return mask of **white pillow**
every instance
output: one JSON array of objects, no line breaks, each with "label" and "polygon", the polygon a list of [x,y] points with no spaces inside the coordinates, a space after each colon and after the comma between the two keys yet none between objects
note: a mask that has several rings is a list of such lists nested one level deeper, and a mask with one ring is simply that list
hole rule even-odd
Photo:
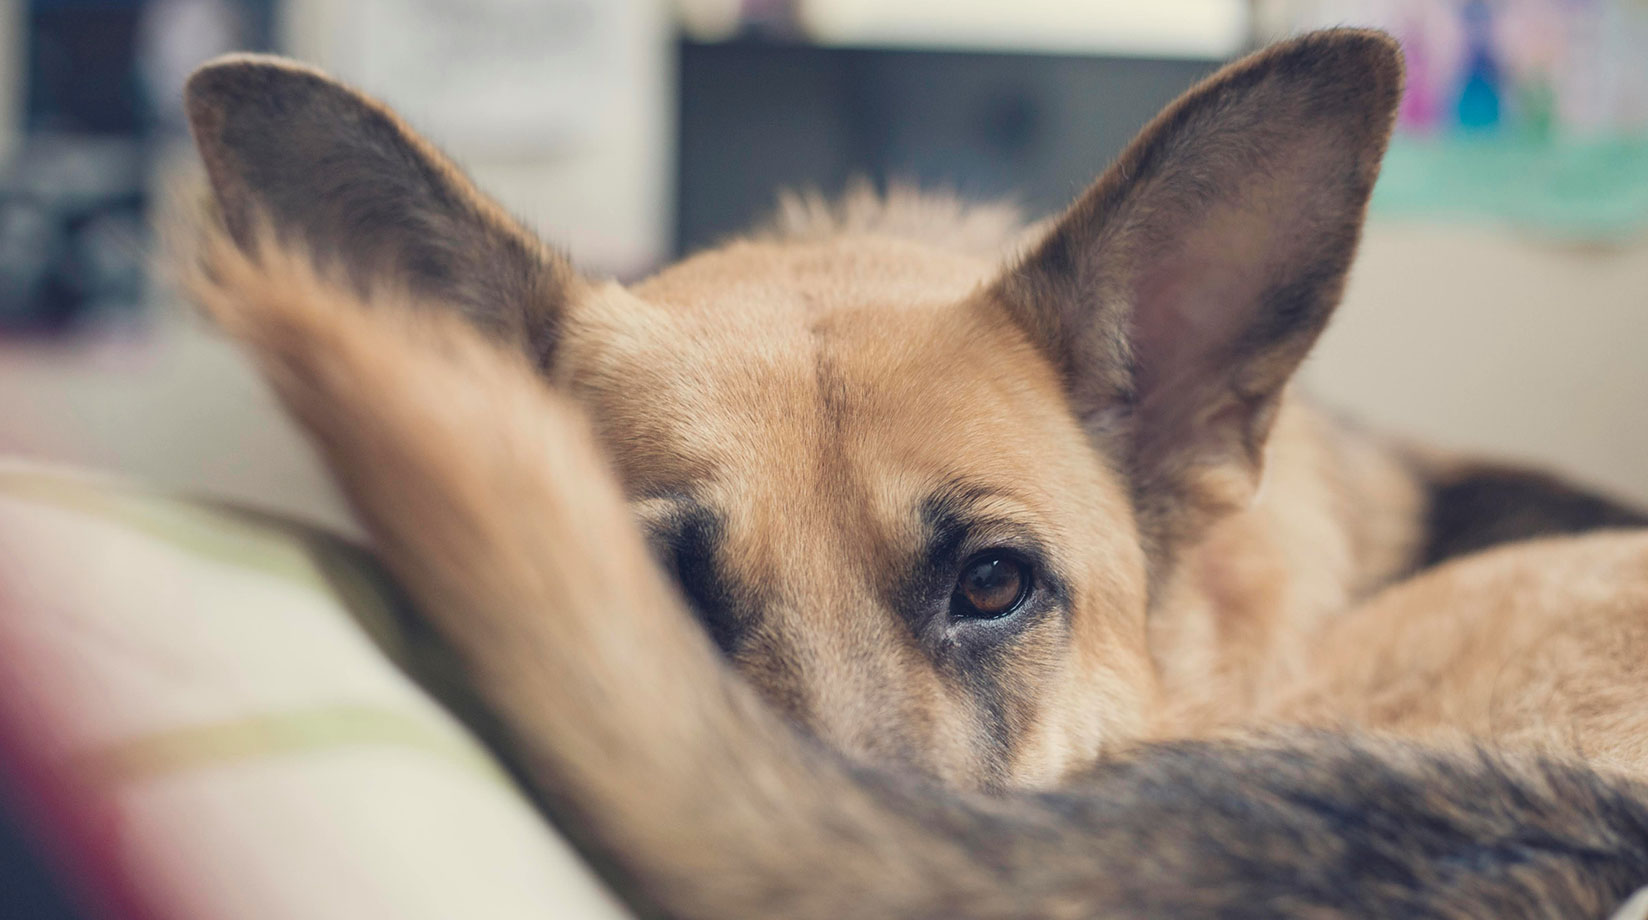
[{"label": "white pillow", "polygon": [[68,884],[96,914],[201,920],[359,920],[363,918],[620,918],[624,911],[458,723],[388,661],[361,624],[388,622],[386,600],[371,572],[322,536],[295,527],[76,476],[13,464],[0,466],[0,746],[9,775],[0,778],[22,800],[32,827],[44,830]]}]

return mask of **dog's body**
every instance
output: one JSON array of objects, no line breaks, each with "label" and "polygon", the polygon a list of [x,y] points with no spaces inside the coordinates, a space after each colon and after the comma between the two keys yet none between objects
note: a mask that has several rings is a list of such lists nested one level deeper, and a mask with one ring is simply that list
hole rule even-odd
[{"label": "dog's body", "polygon": [[[386,557],[455,654],[490,736],[532,790],[653,904],[683,916],[1494,916],[1605,915],[1648,875],[1648,712],[1648,536],[1624,534],[1508,548],[1412,573],[1496,541],[1648,519],[1520,474],[1476,473],[1397,446],[1287,396],[1287,381],[1335,307],[1398,95],[1399,65],[1386,38],[1344,31],[1304,38],[1228,68],[1172,106],[1067,215],[1023,238],[992,216],[929,201],[850,202],[684,262],[631,289],[586,281],[512,223],[385,110],[308,70],[257,58],[214,65],[192,80],[189,105],[220,208],[192,267],[195,296],[260,359],[295,415],[315,437]],[[1431,746],[1321,734],[1165,743],[1283,724],[1410,736]],[[1487,487],[1522,499],[1472,511]],[[1461,737],[1496,746],[1489,755],[1461,751]]]}]

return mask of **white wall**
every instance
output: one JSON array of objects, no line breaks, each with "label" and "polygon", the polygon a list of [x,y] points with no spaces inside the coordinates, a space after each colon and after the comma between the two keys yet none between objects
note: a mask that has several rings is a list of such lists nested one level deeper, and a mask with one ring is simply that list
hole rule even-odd
[{"label": "white wall", "polygon": [[1382,222],[1370,227],[1339,314],[1306,368],[1306,384],[1323,398],[1372,420],[1444,444],[1519,457],[1574,473],[1598,485],[1648,503],[1648,239],[1610,247],[1561,246],[1490,228]]}]

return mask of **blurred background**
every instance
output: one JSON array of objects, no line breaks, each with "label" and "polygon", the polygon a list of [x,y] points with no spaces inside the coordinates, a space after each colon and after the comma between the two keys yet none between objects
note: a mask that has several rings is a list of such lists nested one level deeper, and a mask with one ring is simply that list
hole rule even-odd
[{"label": "blurred background", "polygon": [[854,175],[917,181],[982,197],[1014,196],[1034,216],[1067,204],[1157,109],[1220,62],[1266,40],[1308,27],[1344,23],[1383,25],[1407,46],[1410,88],[1344,310],[1307,369],[1307,385],[1325,400],[1382,425],[1445,445],[1508,455],[1559,468],[1628,498],[1648,494],[1648,0],[1107,0],[355,0],[0,0],[0,453],[117,472],[149,482],[348,526],[319,469],[238,357],[202,329],[150,273],[150,225],[167,180],[193,166],[178,99],[183,77],[201,60],[230,49],[272,50],[307,59],[385,98],[471,170],[479,182],[591,271],[630,278],[737,231],[770,210],[780,187],[839,189]]}]

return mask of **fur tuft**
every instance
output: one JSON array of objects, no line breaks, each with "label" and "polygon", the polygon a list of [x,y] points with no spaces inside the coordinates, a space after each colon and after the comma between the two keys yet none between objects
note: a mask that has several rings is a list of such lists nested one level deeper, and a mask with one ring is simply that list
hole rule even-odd
[{"label": "fur tuft", "polygon": [[757,236],[782,241],[816,241],[845,236],[877,236],[910,240],[968,254],[999,255],[1025,243],[1035,231],[1025,226],[1020,208],[1009,200],[974,204],[954,195],[898,184],[890,185],[883,195],[867,180],[859,179],[850,184],[839,198],[831,200],[816,190],[780,192],[777,210]]}]

